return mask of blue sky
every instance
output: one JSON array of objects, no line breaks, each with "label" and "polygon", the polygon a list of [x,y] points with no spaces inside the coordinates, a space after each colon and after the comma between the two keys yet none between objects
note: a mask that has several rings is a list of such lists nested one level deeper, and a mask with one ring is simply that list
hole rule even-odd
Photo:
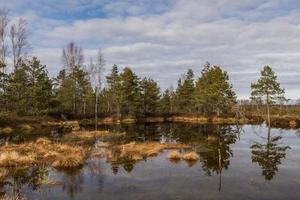
[{"label": "blue sky", "polygon": [[248,98],[250,91],[250,83],[257,79],[261,68],[265,65],[271,65],[277,73],[280,81],[285,88],[289,98],[300,98],[300,20],[300,0],[150,0],[18,0],[0,0],[0,5],[8,8],[13,19],[20,17],[27,19],[29,23],[30,40],[32,48],[31,54],[38,56],[46,64],[51,75],[55,75],[62,67],[61,60],[61,49],[69,42],[73,40],[83,47],[86,61],[95,56],[98,48],[102,48],[106,61],[106,71],[109,71],[113,64],[117,64],[121,67],[130,66],[141,76],[149,76],[158,81],[162,88],[176,85],[177,80],[188,68],[192,68],[198,76],[206,60],[215,65],[220,65],[229,72],[232,83],[240,98]]}]

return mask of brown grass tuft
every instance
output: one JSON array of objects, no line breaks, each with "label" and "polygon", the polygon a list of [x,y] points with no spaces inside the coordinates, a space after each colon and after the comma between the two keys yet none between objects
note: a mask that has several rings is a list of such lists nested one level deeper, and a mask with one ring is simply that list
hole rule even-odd
[{"label": "brown grass tuft", "polygon": [[195,152],[187,152],[189,153],[185,153],[183,157],[184,160],[189,161],[195,161],[199,160],[199,157],[197,153]]},{"label": "brown grass tuft", "polygon": [[124,159],[128,159],[136,161],[141,160],[144,158],[158,155],[159,153],[165,149],[172,149],[189,148],[189,146],[184,144],[163,144],[156,142],[150,142],[142,143],[132,142],[126,144],[114,146],[114,152],[119,152],[117,153],[112,153],[112,152],[108,150],[107,153],[107,161],[111,162]]},{"label": "brown grass tuft", "polygon": [[32,131],[33,129],[33,127],[31,125],[27,124],[22,124],[18,127],[22,130],[25,131]]},{"label": "brown grass tuft", "polygon": [[3,180],[8,174],[8,171],[4,168],[0,168],[0,183],[2,179]]},{"label": "brown grass tuft", "polygon": [[173,150],[175,151],[170,152],[167,157],[168,159],[173,160],[180,160],[181,159],[181,155],[179,151],[177,150]]},{"label": "brown grass tuft", "polygon": [[0,152],[2,152],[0,155],[0,167],[17,167],[30,166],[38,164],[46,164],[51,165],[55,167],[62,167],[62,168],[79,166],[83,164],[86,158],[87,152],[88,150],[82,147],[65,144],[56,143],[51,141],[44,138],[40,138],[35,142],[29,142],[21,144],[13,144],[6,146],[0,147]]},{"label": "brown grass tuft", "polygon": [[9,127],[4,127],[6,128],[0,129],[0,133],[9,134],[13,132],[13,129]]}]

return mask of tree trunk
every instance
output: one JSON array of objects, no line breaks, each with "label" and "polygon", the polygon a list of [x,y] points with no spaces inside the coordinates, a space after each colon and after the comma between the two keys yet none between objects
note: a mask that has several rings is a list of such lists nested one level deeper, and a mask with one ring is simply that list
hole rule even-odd
[{"label": "tree trunk", "polygon": [[271,122],[270,121],[270,112],[269,99],[269,95],[267,95],[267,103],[266,101],[267,105],[267,114],[268,126],[270,127]]},{"label": "tree trunk", "polygon": [[95,129],[97,132],[98,124],[98,90],[96,87],[95,91],[96,95],[95,100],[96,98],[95,105]]}]

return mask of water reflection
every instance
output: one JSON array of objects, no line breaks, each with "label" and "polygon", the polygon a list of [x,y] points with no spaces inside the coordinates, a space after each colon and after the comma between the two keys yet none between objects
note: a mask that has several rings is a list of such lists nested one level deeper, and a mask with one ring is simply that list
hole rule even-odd
[{"label": "water reflection", "polygon": [[[242,127],[236,126],[204,125],[182,124],[140,124],[138,125],[116,126],[103,126],[97,128],[119,132],[127,132],[121,137],[117,137],[105,138],[106,142],[112,144],[109,148],[109,159],[92,157],[88,160],[87,165],[82,168],[70,170],[56,170],[43,167],[34,167],[30,168],[9,170],[7,178],[1,181],[0,187],[2,196],[6,195],[19,197],[28,196],[28,194],[33,193],[51,185],[55,185],[53,191],[48,191],[48,195],[51,199],[55,199],[56,192],[65,197],[74,198],[96,186],[98,195],[102,194],[110,190],[117,191],[110,183],[117,184],[117,180],[127,183],[133,182],[138,175],[151,179],[151,175],[146,171],[150,168],[145,167],[148,160],[147,156],[135,161],[132,156],[125,157],[121,155],[120,148],[115,147],[121,144],[127,144],[131,142],[181,143],[190,146],[191,150],[197,153],[200,157],[200,161],[190,162],[188,167],[180,162],[171,162],[167,160],[166,155],[159,154],[150,161],[158,165],[162,165],[157,169],[151,169],[152,170],[162,176],[167,173],[169,169],[174,170],[172,175],[177,182],[183,181],[181,177],[186,177],[185,181],[197,182],[205,185],[205,181],[210,180],[217,180],[218,182],[208,186],[216,192],[221,191],[223,181],[223,189],[225,181],[224,177],[232,166],[231,162],[235,154],[243,155],[242,159],[247,159],[254,164],[247,169],[241,168],[235,168],[235,172],[229,172],[232,177],[234,173],[238,174],[242,176],[245,170],[256,168],[258,163],[262,171],[262,175],[266,180],[271,181],[278,172],[278,167],[286,157],[289,146],[282,144],[282,136],[272,135],[270,128],[267,132],[267,137],[259,137],[248,130],[244,131]],[[242,154],[233,148],[234,144],[238,144],[249,151],[242,152]],[[137,187],[146,187],[147,181],[143,182],[138,182]],[[246,140],[244,136],[251,136],[251,145]],[[159,180],[153,184],[156,185],[164,184]],[[55,177],[55,184],[53,184],[50,177]],[[238,182],[243,180],[236,177]],[[180,153],[186,150],[180,149]],[[183,170],[186,174],[180,174]],[[193,185],[189,186],[193,189],[195,189]],[[251,161],[247,158],[251,156]],[[149,191],[145,189],[141,191]],[[177,188],[173,188],[175,192]],[[127,177],[126,182],[124,177]]]},{"label": "water reflection", "polygon": [[256,163],[261,167],[264,178],[269,181],[273,179],[276,174],[277,170],[278,172],[278,167],[286,156],[286,152],[290,147],[288,146],[280,145],[280,141],[282,140],[282,136],[276,136],[272,137],[270,128],[268,128],[267,138],[263,138],[266,140],[264,143],[256,142],[250,147],[252,150],[252,162]]},{"label": "water reflection", "polygon": [[1,193],[2,197],[0,195],[0,199],[5,197],[3,196],[11,196],[13,200],[14,199],[22,199],[23,197],[23,191],[25,187],[29,191],[34,191],[38,190],[41,185],[44,185],[50,183],[48,178],[49,172],[49,170],[45,167],[33,167],[31,168],[13,169],[9,170],[8,178],[4,180],[0,180],[1,188]]}]

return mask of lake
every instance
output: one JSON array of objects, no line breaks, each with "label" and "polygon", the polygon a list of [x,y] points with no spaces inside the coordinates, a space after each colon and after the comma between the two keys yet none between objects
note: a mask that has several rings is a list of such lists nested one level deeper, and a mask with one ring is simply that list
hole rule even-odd
[{"label": "lake", "polygon": [[[168,154],[174,150],[166,149],[156,155],[137,160],[121,158],[118,153],[111,150],[114,159],[108,159],[104,157],[91,156],[83,167],[70,170],[65,170],[39,166],[29,168],[11,169],[8,177],[1,182],[0,189],[2,196],[6,195],[10,196],[17,195],[25,199],[104,199],[108,200],[125,199],[141,199],[145,200],[170,199],[270,199],[300,199],[300,133],[295,130],[273,129],[269,130],[264,126],[253,125],[235,126],[205,125],[183,124],[178,123],[174,124],[148,124],[108,126],[103,126],[99,129],[125,133],[121,137],[103,138],[97,138],[90,148],[104,148],[98,144],[110,143],[109,148],[113,149],[115,145],[125,144],[134,142],[139,143],[155,142],[160,143],[172,143],[188,144],[199,156],[199,161],[187,162],[181,159],[176,161],[168,159]],[[16,137],[18,142],[34,139],[34,137],[25,137],[21,135]],[[180,149],[180,153],[184,153],[185,149]],[[59,137],[49,134],[49,137]]]}]

